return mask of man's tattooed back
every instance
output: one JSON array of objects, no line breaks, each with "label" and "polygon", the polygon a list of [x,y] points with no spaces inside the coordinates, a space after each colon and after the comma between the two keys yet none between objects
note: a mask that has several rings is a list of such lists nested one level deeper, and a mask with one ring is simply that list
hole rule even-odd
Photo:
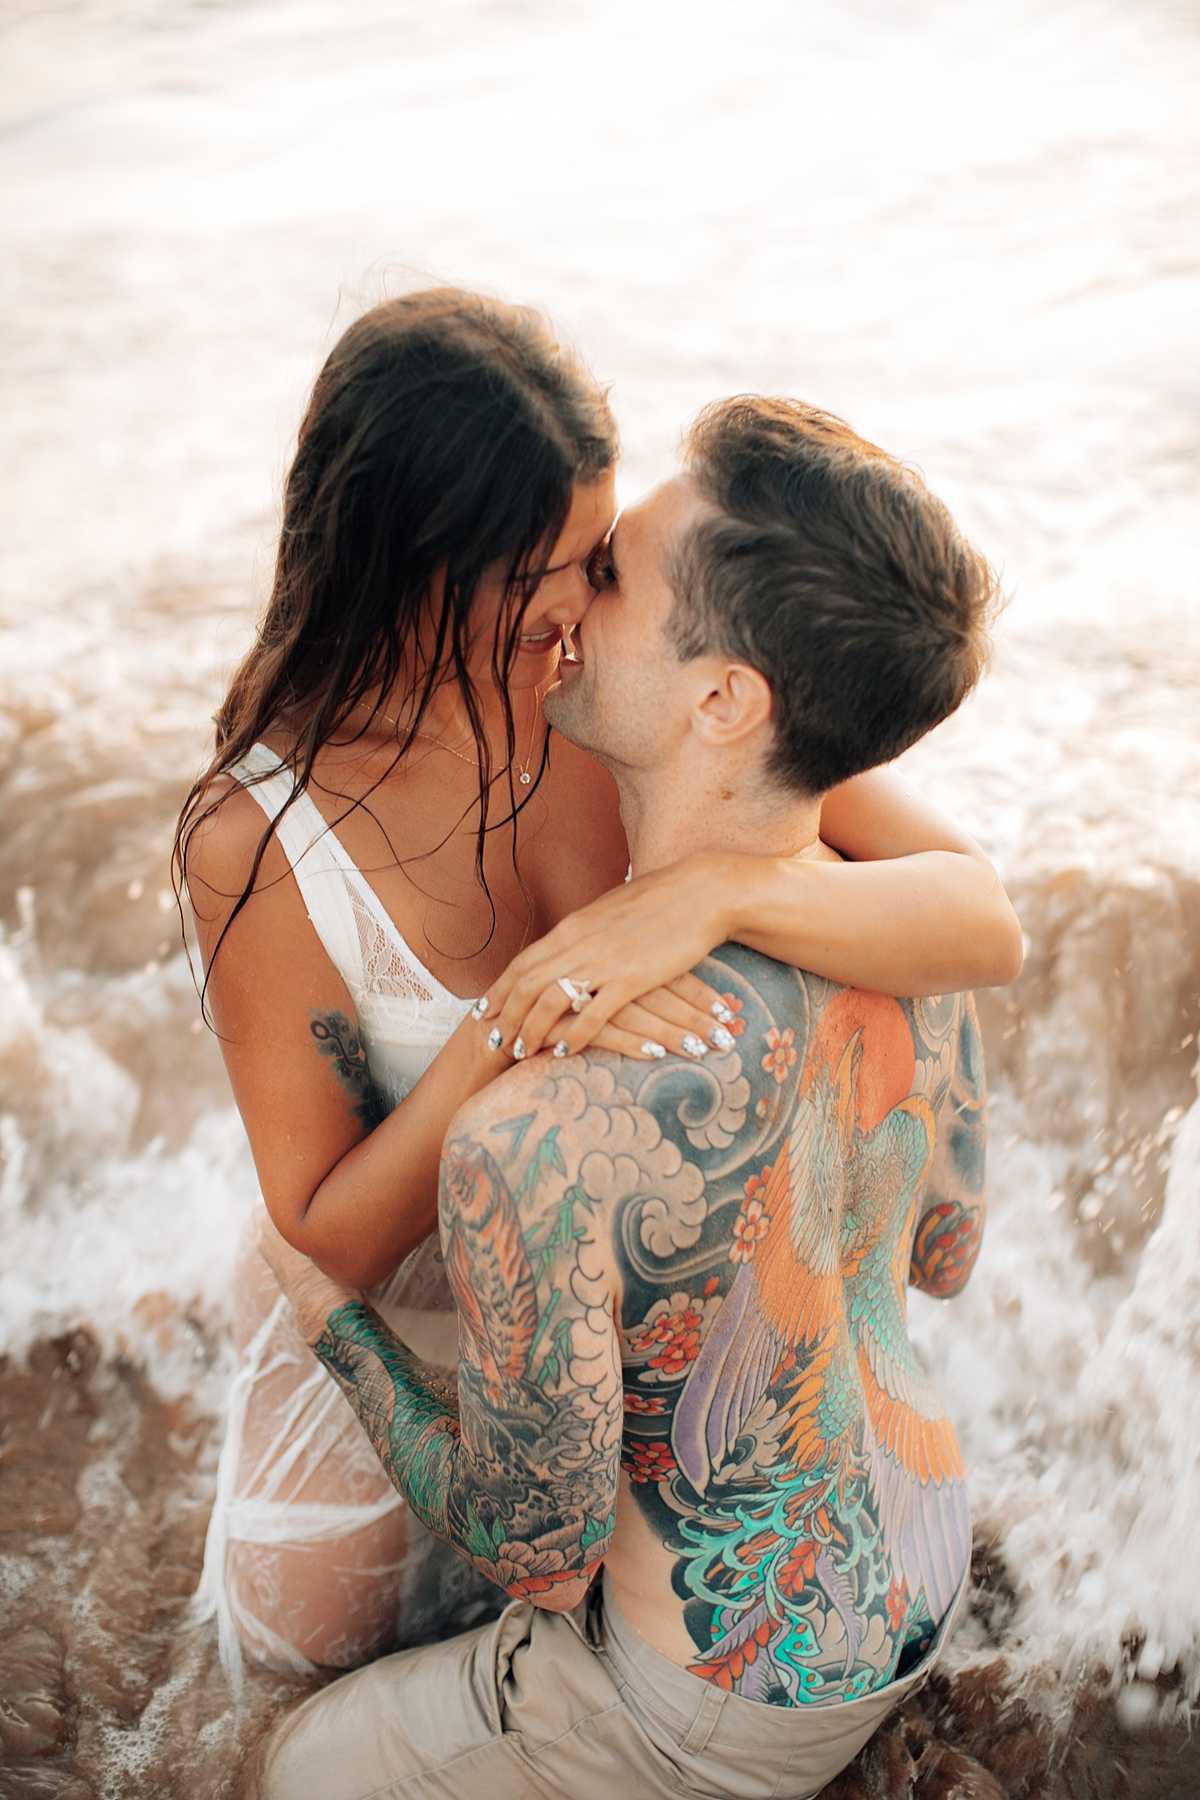
[{"label": "man's tattooed back", "polygon": [[443,1161],[442,1226],[447,1265],[461,1316],[459,1420],[473,1479],[458,1490],[440,1527],[510,1592],[540,1597],[589,1575],[601,1557],[668,1620],[654,1636],[701,1678],[779,1706],[834,1702],[881,1687],[921,1655],[968,1565],[970,1534],[962,1460],[953,1428],[907,1337],[905,1282],[947,1298],[962,1287],[977,1255],[983,1212],[984,1082],[977,1022],[966,996],[904,1001],[839,987],[730,944],[698,969],[735,1014],[732,1051],[645,1064],[593,1050],[560,1064],[545,1058],[513,1070],[460,1113]]},{"label": "man's tattooed back", "polygon": [[971,1542],[963,1466],[954,1430],[907,1337],[905,1282],[945,1299],[963,1287],[978,1252],[983,1217],[984,1079],[975,1010],[964,996],[905,1001],[844,988],[727,944],[696,971],[724,995],[734,1041],[727,1052],[643,1064],[602,1051],[519,1063],[459,1112],[441,1157],[441,1237],[460,1327],[457,1391],[421,1362],[362,1301],[332,1311],[314,1347],[360,1416],[390,1474],[421,1519],[510,1594],[556,1611],[576,1606],[604,1561],[619,1605],[645,1639],[699,1677],[758,1701],[781,1706],[834,1704],[878,1689],[920,1659],[965,1575]]}]

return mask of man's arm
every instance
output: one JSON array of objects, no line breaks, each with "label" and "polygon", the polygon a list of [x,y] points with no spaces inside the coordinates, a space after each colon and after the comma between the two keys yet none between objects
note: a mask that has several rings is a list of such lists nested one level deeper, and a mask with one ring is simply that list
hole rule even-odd
[{"label": "man's arm", "polygon": [[967,994],[962,1001],[954,1075],[940,1111],[935,1155],[913,1239],[909,1282],[937,1298],[952,1298],[965,1287],[979,1254],[985,1217],[986,1083],[982,1045],[973,998]]},{"label": "man's arm", "polygon": [[262,1245],[294,1303],[306,1336],[362,1421],[391,1480],[424,1523],[512,1595],[556,1611],[577,1605],[605,1552],[614,1526],[621,1419],[620,1365],[604,1259],[591,1235],[592,1209],[577,1184],[567,1180],[554,1125],[529,1094],[545,1079],[537,1068],[514,1070],[460,1114],[441,1161],[441,1216],[447,1271],[459,1311],[460,1355],[458,1394],[403,1344],[363,1299],[323,1278],[285,1245]]}]

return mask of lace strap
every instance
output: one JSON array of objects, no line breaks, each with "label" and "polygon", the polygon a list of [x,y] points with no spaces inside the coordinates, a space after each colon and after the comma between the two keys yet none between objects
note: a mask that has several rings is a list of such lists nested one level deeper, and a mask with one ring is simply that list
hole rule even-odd
[{"label": "lace strap", "polygon": [[[279,822],[276,834],[295,876],[309,917],[321,942],[353,997],[358,995],[366,985],[362,945],[346,877],[359,872],[307,792],[300,793]],[[270,820],[277,820],[294,792],[293,775],[272,751],[260,742],[229,773],[242,782]]]}]

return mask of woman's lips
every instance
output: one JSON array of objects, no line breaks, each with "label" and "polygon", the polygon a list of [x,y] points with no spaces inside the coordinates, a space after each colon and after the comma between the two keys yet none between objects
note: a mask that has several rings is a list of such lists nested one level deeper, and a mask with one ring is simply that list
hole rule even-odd
[{"label": "woman's lips", "polygon": [[554,648],[562,641],[564,630],[563,625],[556,625],[539,634],[523,635],[518,642],[518,649],[524,653],[542,654]]}]

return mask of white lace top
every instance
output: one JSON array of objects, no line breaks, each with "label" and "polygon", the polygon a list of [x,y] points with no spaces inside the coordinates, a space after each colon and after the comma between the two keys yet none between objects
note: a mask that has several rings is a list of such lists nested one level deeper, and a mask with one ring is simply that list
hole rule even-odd
[{"label": "white lace top", "polygon": [[[294,872],[309,917],[327,953],[346,985],[357,1010],[361,1038],[373,1079],[394,1107],[411,1089],[475,1002],[450,994],[412,953],[374,892],[308,794],[302,792],[281,820],[276,834]],[[270,819],[277,818],[293,793],[293,776],[271,750],[258,743],[230,773],[243,782]]]}]

